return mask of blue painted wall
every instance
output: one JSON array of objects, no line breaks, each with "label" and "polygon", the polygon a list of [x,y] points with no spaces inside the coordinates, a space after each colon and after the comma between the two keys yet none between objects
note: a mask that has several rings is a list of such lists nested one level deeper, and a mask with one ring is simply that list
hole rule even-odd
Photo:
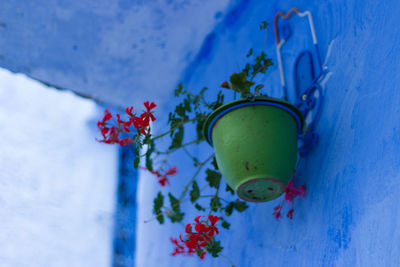
[{"label": "blue painted wall", "polygon": [[[242,214],[233,215],[231,229],[221,233],[220,237],[225,246],[224,254],[232,258],[237,266],[400,266],[400,202],[400,89],[400,52],[398,48],[400,40],[399,16],[400,2],[395,0],[379,1],[335,1],[244,1],[231,11],[207,38],[199,55],[181,76],[186,85],[194,90],[207,86],[214,89],[233,72],[243,66],[245,55],[250,47],[261,47],[264,35],[257,30],[259,22],[265,19],[272,24],[274,16],[278,10],[287,11],[294,6],[312,12],[322,57],[331,73],[324,87],[325,101],[317,130],[320,136],[319,142],[300,168],[298,182],[306,184],[308,189],[306,199],[295,201],[295,212],[293,220],[275,221],[271,211],[278,201],[260,204],[251,204],[249,210]],[[182,232],[183,225],[169,225],[161,227],[155,222],[144,224],[141,220],[150,217],[150,203],[158,189],[155,181],[141,181],[140,188],[148,193],[140,195],[141,203],[138,226],[140,244],[137,253],[137,266],[171,266],[229,266],[224,259],[207,259],[203,261],[194,258],[174,257],[168,256],[173,248],[168,242],[169,236]],[[307,21],[294,18],[290,21],[294,28],[293,41],[283,49],[284,64],[287,68],[288,79],[292,80],[293,64],[298,54],[311,44]],[[277,97],[281,96],[277,63],[264,78],[266,92]],[[272,27],[265,51],[277,62]],[[189,213],[185,220],[189,222],[195,214]],[[184,176],[181,182],[176,181],[174,185],[184,184]]]},{"label": "blue painted wall", "polygon": [[136,214],[137,204],[136,200],[137,190],[137,177],[138,179],[137,171],[133,166],[133,162],[135,157],[133,147],[124,146],[119,148],[119,167],[116,209],[114,221],[113,261],[112,267],[128,267],[133,266],[136,244]]}]

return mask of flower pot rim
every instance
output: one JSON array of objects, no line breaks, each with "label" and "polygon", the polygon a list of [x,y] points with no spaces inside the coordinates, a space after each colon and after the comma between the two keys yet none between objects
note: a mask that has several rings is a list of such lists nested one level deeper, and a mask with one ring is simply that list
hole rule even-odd
[{"label": "flower pot rim", "polygon": [[281,99],[269,97],[262,96],[258,96],[253,98],[249,99],[244,98],[232,101],[222,105],[212,112],[207,118],[204,125],[203,132],[205,138],[208,143],[213,147],[211,136],[213,127],[218,120],[223,116],[233,110],[243,107],[257,105],[273,106],[279,108],[288,112],[294,119],[296,121],[298,134],[301,134],[303,129],[304,121],[303,115],[301,113],[296,107],[289,102]]}]

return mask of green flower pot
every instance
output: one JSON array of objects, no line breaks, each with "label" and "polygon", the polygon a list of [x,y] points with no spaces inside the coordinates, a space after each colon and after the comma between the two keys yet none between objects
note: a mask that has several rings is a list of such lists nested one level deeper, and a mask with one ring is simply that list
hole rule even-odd
[{"label": "green flower pot", "polygon": [[229,186],[235,190],[241,199],[252,202],[265,202],[279,197],[283,192],[294,171],[297,158],[297,135],[302,132],[304,120],[299,110],[291,104],[279,99],[264,97],[257,97],[251,100],[243,99],[233,101],[223,105],[210,114],[205,123],[204,131],[207,142],[214,147],[216,160],[221,174]]}]

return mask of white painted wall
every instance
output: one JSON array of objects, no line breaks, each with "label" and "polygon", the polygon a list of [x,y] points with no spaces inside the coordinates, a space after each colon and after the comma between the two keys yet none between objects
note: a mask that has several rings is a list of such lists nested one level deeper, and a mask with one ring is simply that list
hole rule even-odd
[{"label": "white painted wall", "polygon": [[58,267],[67,266],[101,267],[111,265],[112,253],[113,220],[117,175],[117,148],[100,144],[95,141],[95,121],[100,115],[95,103],[78,97],[70,93],[47,88],[40,84],[21,75],[13,74],[0,68],[0,228],[0,266]]}]

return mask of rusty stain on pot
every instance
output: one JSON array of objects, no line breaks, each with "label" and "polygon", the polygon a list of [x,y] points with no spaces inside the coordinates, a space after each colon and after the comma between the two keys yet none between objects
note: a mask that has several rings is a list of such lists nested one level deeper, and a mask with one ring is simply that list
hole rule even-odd
[{"label": "rusty stain on pot", "polygon": [[247,160],[245,163],[245,167],[248,172],[249,170],[249,163]]}]

